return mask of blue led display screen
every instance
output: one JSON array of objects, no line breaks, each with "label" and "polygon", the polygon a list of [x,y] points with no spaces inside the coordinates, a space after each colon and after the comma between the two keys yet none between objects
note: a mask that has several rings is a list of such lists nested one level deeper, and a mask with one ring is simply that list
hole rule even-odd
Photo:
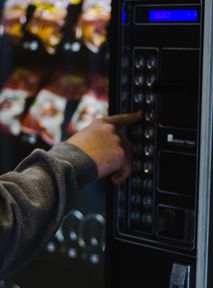
[{"label": "blue led display screen", "polygon": [[125,10],[123,10],[122,13],[122,23],[126,24],[127,22],[127,14]]},{"label": "blue led display screen", "polygon": [[197,22],[199,19],[199,14],[198,9],[194,9],[180,10],[176,9],[160,10],[156,10],[152,9],[154,10],[149,10],[149,22]]}]

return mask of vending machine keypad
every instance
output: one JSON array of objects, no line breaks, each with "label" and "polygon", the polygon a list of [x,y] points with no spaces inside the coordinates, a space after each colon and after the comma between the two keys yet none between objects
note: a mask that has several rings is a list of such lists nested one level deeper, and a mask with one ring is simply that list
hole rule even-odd
[{"label": "vending machine keypad", "polygon": [[153,209],[153,185],[154,179],[153,174],[154,160],[155,162],[154,153],[154,147],[155,113],[156,97],[155,88],[157,81],[159,72],[158,71],[158,49],[135,48],[133,54],[133,65],[132,77],[134,80],[132,86],[132,111],[141,111],[143,116],[141,122],[132,127],[130,133],[133,140],[133,151],[134,155],[133,164],[133,172],[130,178],[129,191],[131,200],[129,206],[130,213],[129,214],[129,229],[135,231],[142,231],[146,233],[152,233]]}]

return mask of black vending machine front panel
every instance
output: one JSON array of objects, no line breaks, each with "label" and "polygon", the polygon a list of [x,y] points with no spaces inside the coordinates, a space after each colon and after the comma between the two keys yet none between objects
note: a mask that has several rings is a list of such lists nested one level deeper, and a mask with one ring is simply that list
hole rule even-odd
[{"label": "black vending machine front panel", "polygon": [[[112,112],[122,113],[133,111],[142,111],[142,120],[125,131],[132,141],[134,157],[133,162],[133,172],[126,182],[119,186],[109,201],[113,208],[113,215],[109,216],[109,262],[112,266],[109,276],[111,288],[118,278],[120,283],[136,284],[142,278],[143,287],[160,287],[165,288],[194,287],[196,260],[196,218],[197,214],[199,151],[201,85],[203,12],[202,1],[118,1],[114,8],[112,25],[116,31],[112,41],[113,52],[112,56],[113,78],[111,82],[112,95],[119,95],[116,100],[112,100]],[[114,265],[118,268],[113,272]]]}]

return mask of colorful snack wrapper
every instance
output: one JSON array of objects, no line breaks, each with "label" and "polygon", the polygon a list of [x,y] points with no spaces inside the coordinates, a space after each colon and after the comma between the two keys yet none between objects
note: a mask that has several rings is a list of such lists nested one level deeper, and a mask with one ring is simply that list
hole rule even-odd
[{"label": "colorful snack wrapper", "polygon": [[65,98],[69,100],[77,99],[79,100],[82,95],[85,91],[87,87],[87,82],[86,77],[84,74],[77,71],[73,71],[70,69],[62,68],[58,68],[53,74],[50,81],[46,84],[47,89],[51,91],[56,94],[60,95]]},{"label": "colorful snack wrapper", "polygon": [[18,135],[21,130],[21,118],[26,106],[27,100],[32,97],[36,94],[39,88],[41,82],[44,75],[44,70],[27,68],[17,68],[12,74],[5,85],[0,94],[0,124],[6,130],[14,135]]},{"label": "colorful snack wrapper", "polygon": [[80,102],[77,108],[72,117],[67,130],[69,135],[74,133],[86,127],[95,119],[108,115],[108,83],[107,79],[100,76],[94,76],[92,79],[92,83],[90,83],[90,87],[82,97]]},{"label": "colorful snack wrapper", "polygon": [[84,0],[83,3],[82,8],[84,11],[89,8],[94,7],[99,7],[106,11],[106,12],[110,13],[111,11],[111,0]]},{"label": "colorful snack wrapper", "polygon": [[34,135],[38,134],[42,137],[44,141],[51,145],[60,141],[63,133],[62,129],[62,125],[64,121],[65,113],[65,109],[68,101],[78,101],[81,96],[81,91],[83,92],[85,89],[85,81],[83,77],[70,73],[59,70],[55,72],[53,76],[45,86],[38,94],[34,103],[31,107],[28,114],[27,114],[22,123],[22,131],[28,134]]},{"label": "colorful snack wrapper", "polygon": [[78,5],[79,4],[83,1],[81,0],[69,0],[70,4],[74,5]]},{"label": "colorful snack wrapper", "polygon": [[88,49],[95,53],[99,52],[101,46],[106,42],[107,38],[107,28],[111,15],[110,13],[111,11],[110,1],[93,1],[89,0],[85,1],[84,0],[82,12],[79,18],[78,22],[76,26],[76,38],[82,40]]},{"label": "colorful snack wrapper", "polygon": [[4,33],[6,33],[12,36],[17,39],[18,39],[22,38],[22,34],[23,34],[22,30],[22,26],[26,23],[26,12],[27,8],[32,2],[32,0],[7,0],[5,4],[3,12],[3,21]]},{"label": "colorful snack wrapper", "polygon": [[32,106],[29,113],[24,120],[22,124],[22,131],[29,134],[34,135],[39,133],[41,136],[47,143],[52,144],[61,140],[61,126],[63,122],[64,118],[64,112],[66,104],[66,99],[63,98],[45,89],[42,89],[37,96],[35,103]]},{"label": "colorful snack wrapper", "polygon": [[67,11],[67,7],[71,2],[68,0],[33,0],[33,4],[37,7],[33,14],[26,28],[31,34],[37,37],[42,41],[44,46],[46,50],[49,54],[54,54],[58,46],[61,41],[63,36],[62,32],[62,28],[64,27]]},{"label": "colorful snack wrapper", "polygon": [[70,131],[73,133],[82,129],[88,126],[93,120],[107,115],[108,111],[108,104],[106,100],[102,99],[97,99],[96,96],[93,91],[88,91],[82,98],[79,105],[74,114],[71,121]]}]

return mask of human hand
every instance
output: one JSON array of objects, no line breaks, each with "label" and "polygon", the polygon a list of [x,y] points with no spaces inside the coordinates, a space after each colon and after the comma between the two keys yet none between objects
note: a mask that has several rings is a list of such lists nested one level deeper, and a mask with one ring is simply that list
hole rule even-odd
[{"label": "human hand", "polygon": [[135,113],[130,113],[103,117],[103,118],[94,120],[87,128],[81,130],[75,134],[67,140],[68,143],[73,144],[77,146],[88,155],[93,159],[97,166],[98,174],[98,179],[106,176],[112,175],[112,180],[114,184],[119,184],[127,178],[131,172],[132,166],[132,149],[131,144],[125,135],[121,135],[119,132],[119,127],[133,124],[141,119],[141,115],[140,111]]}]

